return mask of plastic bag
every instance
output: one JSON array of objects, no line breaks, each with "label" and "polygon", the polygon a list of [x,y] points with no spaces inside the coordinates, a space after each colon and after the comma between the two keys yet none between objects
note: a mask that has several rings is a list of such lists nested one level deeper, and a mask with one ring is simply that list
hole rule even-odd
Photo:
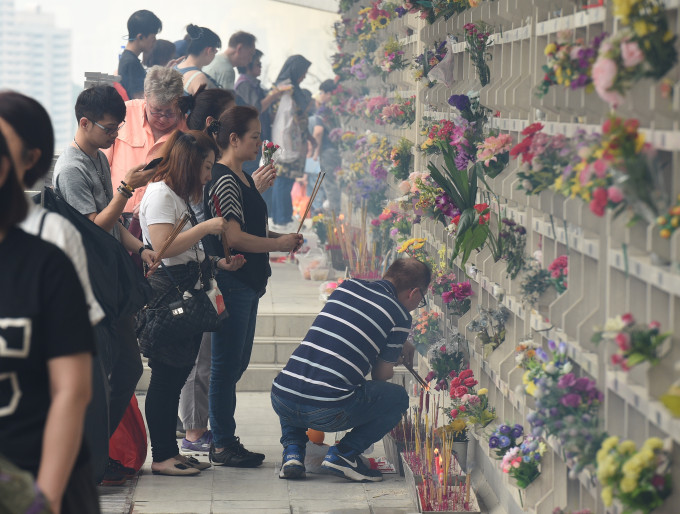
[{"label": "plastic bag", "polygon": [[296,119],[296,106],[290,93],[283,95],[280,101],[272,127],[272,139],[280,142],[281,146],[277,161],[284,163],[291,163],[300,159],[303,155],[301,149],[303,141],[301,131]]},{"label": "plastic bag", "polygon": [[135,396],[133,395],[125,413],[121,421],[113,435],[111,436],[109,444],[109,454],[110,458],[120,461],[123,466],[139,471],[144,463],[147,455],[147,435],[145,425]]},{"label": "plastic bag", "polygon": [[453,36],[449,35],[447,38],[447,53],[443,59],[431,69],[427,76],[430,81],[437,81],[445,84],[449,89],[453,84],[455,82],[454,77],[454,58],[453,45],[454,41]]},{"label": "plastic bag", "polygon": [[299,264],[299,269],[302,275],[305,280],[312,280],[311,274],[313,269],[320,268],[326,268],[327,260],[325,253],[320,248],[315,248],[304,254],[298,254],[297,256]]}]

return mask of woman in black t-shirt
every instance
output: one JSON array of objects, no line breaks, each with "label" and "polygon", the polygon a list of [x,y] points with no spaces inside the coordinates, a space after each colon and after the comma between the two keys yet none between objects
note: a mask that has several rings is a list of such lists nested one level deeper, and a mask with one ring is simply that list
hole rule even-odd
[{"label": "woman in black t-shirt", "polygon": [[91,365],[94,342],[83,291],[73,265],[66,255],[56,247],[22,231],[16,226],[27,214],[26,201],[10,162],[5,142],[0,134],[0,292],[0,378],[0,453],[18,467],[31,472],[54,513],[99,513],[99,505],[86,450],[82,443],[84,415],[91,396]]},{"label": "woman in black t-shirt", "polygon": [[[265,455],[247,451],[235,435],[236,384],[248,366],[253,343],[259,298],[263,295],[271,272],[267,255],[271,251],[291,252],[298,249],[302,243],[301,234],[280,234],[268,231],[266,206],[251,176],[243,172],[243,163],[256,158],[261,145],[261,129],[257,110],[251,107],[237,106],[229,109],[220,116],[216,141],[222,153],[212,171],[212,179],[206,186],[204,195],[206,216],[223,216],[227,221],[227,237],[229,246],[245,256],[246,265],[234,272],[218,270],[216,278],[230,316],[212,336],[212,363],[209,398],[211,427],[214,442],[209,455],[213,464],[240,467],[255,467],[262,463]],[[214,245],[213,254],[223,255],[221,245]]]}]

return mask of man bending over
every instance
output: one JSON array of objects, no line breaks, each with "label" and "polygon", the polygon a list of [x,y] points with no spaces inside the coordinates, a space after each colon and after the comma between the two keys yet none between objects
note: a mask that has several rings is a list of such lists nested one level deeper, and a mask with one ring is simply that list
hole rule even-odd
[{"label": "man bending over", "polygon": [[[406,341],[413,321],[409,312],[424,305],[424,296],[431,278],[431,271],[427,265],[413,258],[396,260],[388,269],[382,280],[370,282],[362,280],[346,280],[333,292],[303,340],[273,383],[271,397],[273,408],[279,416],[282,430],[281,442],[284,448],[280,478],[303,478],[305,474],[304,462],[308,428],[329,432],[352,429],[336,445],[331,447],[322,464],[323,471],[354,481],[382,481],[382,473],[367,467],[359,457],[370,445],[379,440],[397,424],[408,407],[408,396],[403,387],[386,381],[393,377],[393,367],[401,362],[412,363],[415,348]],[[372,380],[365,380],[370,371]]]}]

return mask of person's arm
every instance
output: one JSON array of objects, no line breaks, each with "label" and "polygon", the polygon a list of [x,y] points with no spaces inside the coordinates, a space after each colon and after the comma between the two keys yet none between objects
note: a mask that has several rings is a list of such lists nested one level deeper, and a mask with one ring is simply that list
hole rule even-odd
[{"label": "person's arm", "polygon": [[323,125],[316,124],[313,130],[312,136],[316,144],[313,153],[312,157],[314,160],[318,160],[322,142],[324,131]]},{"label": "person's arm", "polygon": [[[202,84],[208,86],[209,84],[208,80],[205,74],[199,71],[195,72],[196,77],[190,82],[188,89],[189,93],[193,95]],[[187,78],[192,80],[193,75]]]},{"label": "person's arm", "polygon": [[276,177],[276,169],[272,163],[261,167],[254,171],[252,175],[253,180],[258,191],[261,194],[272,186]]},{"label": "person's arm", "polygon": [[155,262],[156,256],[156,252],[148,249],[145,249],[140,253],[141,248],[143,247],[143,243],[136,237],[131,234],[123,225],[119,223],[120,239],[121,243],[127,251],[140,255],[143,262],[149,266],[150,266]]},{"label": "person's arm", "polygon": [[38,486],[48,499],[52,510],[56,514],[60,512],[62,497],[81,446],[86,408],[91,398],[92,355],[87,352],[50,359],[47,363],[50,387],[51,401],[47,416],[42,444],[42,453],[37,478]]},{"label": "person's arm", "polygon": [[[182,231],[169,246],[163,256],[165,258],[174,257],[181,254],[189,249],[205,236],[210,234],[219,235],[226,229],[227,223],[223,218],[217,217],[198,224],[185,231]],[[174,226],[166,223],[156,223],[148,226],[151,243],[154,248],[160,249],[170,235]]]},{"label": "person's arm", "polygon": [[282,234],[270,233],[270,238],[255,236],[242,231],[239,223],[234,219],[227,220],[227,227],[226,231],[228,240],[231,247],[239,251],[254,253],[263,253],[276,251],[287,252],[296,251],[301,247],[303,240],[302,234]]},{"label": "person's arm", "polygon": [[261,100],[261,112],[265,111],[284,94],[286,90],[274,88]]},{"label": "person's arm", "polygon": [[378,357],[375,366],[372,367],[371,376],[372,380],[386,381],[392,378],[394,374],[394,367],[395,363],[385,361]]}]

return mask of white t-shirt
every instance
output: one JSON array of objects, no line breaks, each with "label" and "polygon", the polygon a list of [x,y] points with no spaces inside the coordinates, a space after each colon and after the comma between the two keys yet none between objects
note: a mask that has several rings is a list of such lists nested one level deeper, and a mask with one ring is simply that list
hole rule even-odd
[{"label": "white t-shirt", "polygon": [[[96,325],[106,316],[92,291],[91,283],[89,279],[87,258],[80,233],[67,219],[56,213],[48,211],[34,204],[32,200],[28,198],[29,210],[27,217],[18,227],[28,233],[39,237],[43,240],[53,244],[59,248],[69,257],[73,264],[80,280],[88,307],[88,314],[91,325]],[[42,222],[42,232],[40,228]]]},{"label": "white t-shirt", "polygon": [[[188,212],[187,202],[183,201],[164,181],[149,183],[140,205],[139,218],[143,237],[145,244],[150,244],[149,226],[156,224],[169,224],[174,226],[184,213]],[[170,266],[182,264],[197,260],[197,252],[199,261],[204,260],[204,253],[200,242],[178,256],[162,259],[164,265]],[[186,231],[193,227],[188,221],[182,231]],[[160,247],[153,250],[159,251]]]}]

